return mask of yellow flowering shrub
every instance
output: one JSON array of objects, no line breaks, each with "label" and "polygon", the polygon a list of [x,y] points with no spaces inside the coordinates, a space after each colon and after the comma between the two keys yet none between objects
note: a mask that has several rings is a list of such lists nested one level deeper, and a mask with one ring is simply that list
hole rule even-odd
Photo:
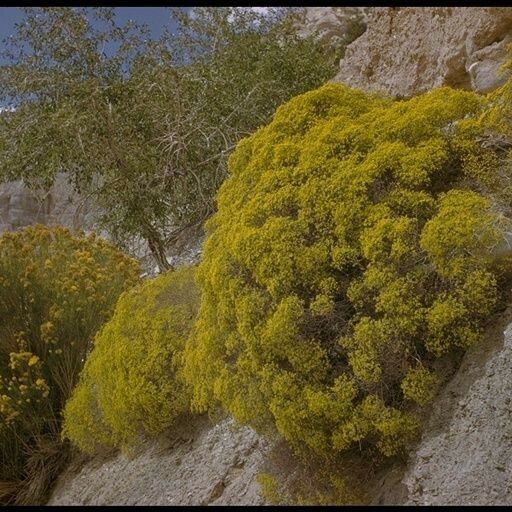
[{"label": "yellow flowering shrub", "polygon": [[278,476],[271,473],[263,472],[257,474],[256,479],[262,495],[270,504],[282,506],[290,505],[307,506],[331,505],[340,503],[362,505],[366,503],[367,499],[364,495],[357,494],[352,482],[348,483],[345,478],[326,469],[313,471],[310,467],[306,472],[294,473],[292,481],[286,481],[282,473]]},{"label": "yellow flowering shrub", "polygon": [[503,219],[473,171],[476,159],[492,160],[493,151],[474,143],[478,131],[473,122],[485,105],[484,99],[473,93],[442,88],[408,100],[397,102],[332,83],[293,99],[278,109],[271,123],[240,142],[229,161],[230,175],[218,193],[218,211],[207,224],[208,235],[197,275],[202,294],[198,318],[185,351],[183,375],[192,390],[192,410],[204,412],[221,404],[238,420],[260,429],[273,428],[299,451],[316,454],[331,461],[350,453],[383,457],[398,455],[419,434],[420,422],[414,410],[432,399],[439,383],[433,365],[436,358],[473,344],[480,338],[483,322],[494,309],[499,295],[492,259],[502,240]]},{"label": "yellow flowering shrub", "polygon": [[424,405],[432,401],[437,391],[439,380],[438,376],[433,372],[420,366],[418,367],[411,367],[402,381],[401,386],[403,393],[405,397],[416,402],[421,405]]},{"label": "yellow flowering shrub", "polygon": [[64,410],[64,425],[63,434],[84,451],[92,452],[100,446],[113,446],[129,450],[142,433],[156,434],[171,426],[177,417],[189,409],[189,393],[176,376],[186,339],[189,334],[197,312],[199,294],[194,282],[194,268],[190,267],[168,272],[148,281],[122,295],[116,307],[113,317],[101,330],[95,338],[94,347],[81,374],[79,383]]},{"label": "yellow flowering shrub", "polygon": [[[61,410],[75,385],[96,331],[111,315],[118,296],[138,280],[139,266],[136,261],[126,256],[102,239],[91,236],[76,236],[66,229],[35,226],[16,232],[6,232],[0,238],[0,450],[2,461],[0,468],[0,503],[31,503],[41,499],[53,475],[39,481],[40,487],[35,496],[30,481],[33,460],[37,459],[39,451],[47,449],[49,443],[60,443]],[[55,452],[63,455],[67,451],[61,445]],[[36,477],[41,479],[43,471]]]},{"label": "yellow flowering shrub", "polygon": [[[500,206],[510,219],[512,215],[512,184],[510,179],[512,158],[512,46],[510,43],[507,48],[508,55],[498,72],[504,80],[502,85],[486,95],[486,106],[481,115],[476,118],[465,119],[461,124],[460,135],[456,140],[464,161],[466,175],[471,179],[476,179],[480,185],[480,190],[500,200]],[[464,136],[468,134],[474,134],[473,138]],[[482,147],[488,151],[481,151]]]}]

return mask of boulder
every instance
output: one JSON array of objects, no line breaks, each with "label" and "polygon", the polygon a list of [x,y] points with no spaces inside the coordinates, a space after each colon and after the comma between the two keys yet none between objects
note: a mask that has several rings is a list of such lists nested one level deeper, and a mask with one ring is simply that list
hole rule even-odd
[{"label": "boulder", "polygon": [[307,7],[305,11],[304,23],[299,26],[297,31],[300,36],[306,36],[315,33],[324,41],[334,43],[339,42],[344,43],[351,42],[357,36],[365,30],[368,17],[368,13],[371,9],[367,7]]}]

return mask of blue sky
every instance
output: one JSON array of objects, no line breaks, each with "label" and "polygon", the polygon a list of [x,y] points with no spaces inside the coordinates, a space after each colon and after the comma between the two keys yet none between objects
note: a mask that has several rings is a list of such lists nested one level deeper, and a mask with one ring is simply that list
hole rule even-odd
[{"label": "blue sky", "polygon": [[[129,20],[130,18],[142,23],[146,23],[150,27],[153,37],[158,38],[162,33],[164,27],[170,23],[170,19],[168,9],[164,7],[115,7],[117,13],[118,19],[121,24]],[[0,41],[12,34],[14,31],[14,24],[22,20],[22,13],[20,9],[16,7],[0,7]]]},{"label": "blue sky", "polygon": [[[169,8],[163,7],[114,7],[118,24],[122,25],[130,19],[132,19],[140,23],[144,23],[149,27],[152,37],[156,39],[162,35],[165,27],[169,28],[172,33],[176,25],[171,20]],[[16,7],[0,7],[0,45],[3,45],[2,41],[15,33],[15,24],[19,22],[23,19],[23,13],[21,9]],[[264,12],[269,8],[263,7],[250,7],[259,12]],[[0,66],[6,63],[0,56]],[[7,106],[0,103],[0,111]],[[192,7],[183,7],[188,10]]]},{"label": "blue sky", "polygon": [[[169,26],[171,30],[175,27],[172,26],[168,8],[164,7],[115,7],[119,23],[123,24],[131,19],[148,25],[154,38],[158,38],[162,33],[165,26]],[[22,20],[22,11],[16,7],[0,7],[0,42],[14,32],[14,24]],[[249,8],[260,12],[264,12],[269,8],[265,7],[251,7]],[[184,9],[191,9],[191,7],[185,7]]]},{"label": "blue sky", "polygon": [[[169,27],[173,31],[174,25],[171,21],[168,8],[162,7],[115,7],[118,23],[122,25],[130,19],[132,19],[140,23],[145,23],[149,26],[153,38],[158,38],[163,32],[165,26]],[[11,35],[15,32],[15,23],[20,22],[23,17],[23,12],[18,7],[0,7],[0,45],[2,45],[2,41]],[[0,103],[0,111],[7,106]],[[0,65],[6,62],[1,58],[0,59]]]}]

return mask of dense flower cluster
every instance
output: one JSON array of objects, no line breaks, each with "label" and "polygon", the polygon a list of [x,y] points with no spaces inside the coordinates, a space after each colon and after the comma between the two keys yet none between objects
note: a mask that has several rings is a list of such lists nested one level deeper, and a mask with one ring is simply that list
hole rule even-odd
[{"label": "dense flower cluster", "polygon": [[0,238],[0,452],[2,459],[0,479],[7,484],[0,490],[0,502],[11,500],[10,489],[16,489],[17,499],[22,500],[23,494],[19,487],[30,470],[30,461],[40,445],[59,441],[60,412],[76,383],[94,335],[103,322],[110,317],[118,297],[123,291],[136,283],[140,269],[137,262],[121,253],[104,240],[94,236],[80,237],[63,228],[50,228],[35,226],[16,232],[3,234]]},{"label": "dense flower cluster", "polygon": [[218,194],[218,213],[208,222],[208,234],[198,275],[202,296],[197,322],[185,352],[184,376],[193,391],[192,410],[204,411],[221,404],[237,419],[262,429],[271,426],[300,451],[308,450],[329,459],[353,451],[395,456],[419,433],[415,404],[424,405],[434,397],[439,381],[433,364],[437,358],[473,344],[481,337],[483,323],[498,302],[498,289],[493,257],[501,243],[504,218],[485,192],[489,177],[479,162],[495,162],[495,152],[474,142],[478,130],[476,121],[485,100],[474,93],[443,88],[399,103],[333,83],[295,98],[278,110],[271,123],[240,143],[230,159],[230,175]]},{"label": "dense flower cluster", "polygon": [[100,446],[114,446],[129,450],[143,433],[157,434],[173,424],[177,417],[189,409],[189,394],[176,376],[185,343],[196,315],[199,295],[193,280],[195,268],[191,267],[167,273],[146,282],[122,295],[112,318],[96,336],[93,350],[89,356],[80,377],[80,381],[64,411],[64,436],[68,437],[84,451],[92,452]]}]

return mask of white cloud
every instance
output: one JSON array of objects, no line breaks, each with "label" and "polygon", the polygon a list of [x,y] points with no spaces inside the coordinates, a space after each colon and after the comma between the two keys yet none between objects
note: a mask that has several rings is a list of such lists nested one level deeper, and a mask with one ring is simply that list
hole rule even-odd
[{"label": "white cloud", "polygon": [[[227,19],[230,24],[234,21],[236,13],[251,12],[251,11],[261,16],[270,16],[272,13],[272,7],[233,7],[233,10]],[[197,16],[196,8],[190,8],[187,13],[190,18],[194,20]],[[255,24],[259,24],[259,20],[255,20]]]},{"label": "white cloud", "polygon": [[[264,16],[268,16],[270,13],[270,8],[268,7],[236,7],[233,9],[235,9],[242,12],[247,12],[252,11],[257,14]],[[229,14],[231,15],[227,18],[229,23],[233,22],[234,18],[234,14]]]}]

